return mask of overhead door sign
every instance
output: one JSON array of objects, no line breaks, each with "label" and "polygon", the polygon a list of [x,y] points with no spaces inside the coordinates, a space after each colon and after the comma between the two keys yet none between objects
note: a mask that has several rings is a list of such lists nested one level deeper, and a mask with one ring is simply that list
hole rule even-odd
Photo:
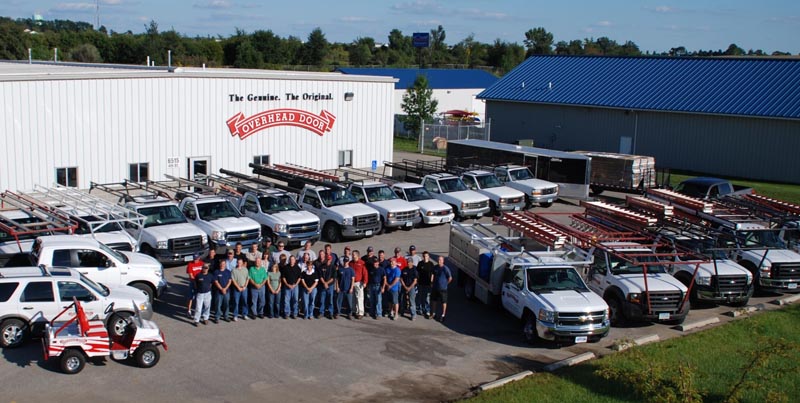
[{"label": "overhead door sign", "polygon": [[273,127],[286,125],[299,127],[313,132],[321,136],[331,131],[335,121],[335,116],[326,110],[322,110],[318,116],[314,114],[303,110],[285,108],[265,111],[249,117],[245,117],[243,113],[240,112],[229,119],[226,122],[232,136],[238,136],[242,140],[257,132]]}]

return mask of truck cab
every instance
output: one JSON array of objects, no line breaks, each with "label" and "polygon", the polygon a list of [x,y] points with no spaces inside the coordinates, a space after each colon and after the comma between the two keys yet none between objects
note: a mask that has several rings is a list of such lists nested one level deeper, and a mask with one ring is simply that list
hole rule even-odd
[{"label": "truck cab", "polygon": [[[707,258],[708,262],[696,264],[692,263],[682,263],[685,259],[675,258],[668,267],[668,272],[688,287],[691,285],[691,302],[702,301],[717,303],[725,303],[737,306],[745,306],[754,292],[752,273],[728,257],[725,251],[716,249],[709,243],[699,239],[681,241],[682,245]],[[697,275],[693,274],[697,267]],[[694,276],[694,284],[691,283]]]},{"label": "truck cab", "polygon": [[125,207],[145,217],[143,226],[126,225],[127,231],[133,236],[140,239],[140,251],[153,257],[165,264],[181,264],[192,260],[194,254],[207,252],[208,248],[208,235],[198,227],[189,223],[186,217],[175,202],[165,198],[157,198],[145,200],[137,200],[124,203]]},{"label": "truck cab", "polygon": [[730,181],[724,179],[709,177],[697,177],[685,180],[679,183],[675,188],[676,192],[692,197],[704,200],[710,200],[729,195],[749,194],[754,193],[752,188],[732,184]]},{"label": "truck cab", "polygon": [[503,185],[493,172],[481,170],[473,170],[462,173],[461,178],[469,189],[482,194],[490,199],[490,210],[493,215],[497,215],[504,211],[516,211],[524,209],[526,205],[525,194],[513,188]]},{"label": "truck cab", "polygon": [[373,208],[359,202],[350,191],[343,187],[332,187],[305,185],[300,195],[300,204],[304,209],[313,213],[319,218],[322,225],[322,236],[331,242],[339,242],[345,238],[371,237],[381,231],[381,222],[379,212]]},{"label": "truck cab", "polygon": [[527,167],[516,165],[506,165],[494,167],[494,173],[503,185],[516,189],[525,195],[526,202],[526,206],[529,207],[535,203],[543,207],[550,207],[554,201],[558,199],[558,185],[551,182],[536,178]]},{"label": "truck cab", "polygon": [[234,199],[240,211],[243,215],[256,221],[260,224],[263,237],[269,237],[274,243],[283,242],[289,247],[303,245],[307,242],[316,242],[320,237],[320,218],[311,212],[303,210],[289,193],[274,189],[265,189],[258,192],[246,192]]},{"label": "truck cab", "polygon": [[221,252],[240,243],[246,248],[250,245],[261,241],[261,225],[250,218],[244,217],[227,198],[212,195],[206,196],[191,196],[183,198],[178,206],[190,222],[206,233],[210,237],[211,246]]},{"label": "truck cab", "polygon": [[350,184],[349,190],[358,201],[377,210],[381,216],[381,223],[384,230],[391,228],[396,228],[411,229],[422,221],[419,207],[398,197],[387,184],[375,181],[365,181]]},{"label": "truck cab", "polygon": [[434,198],[422,185],[408,182],[400,182],[392,185],[392,189],[399,198],[407,201],[415,205],[420,208],[423,223],[427,225],[449,223],[454,219],[455,215],[451,206]]},{"label": "truck cab", "polygon": [[800,283],[800,254],[794,250],[788,249],[786,244],[779,236],[779,231],[771,229],[761,224],[752,223],[742,226],[736,233],[738,250],[732,253],[731,258],[750,271],[755,278],[756,288],[776,292],[796,292],[800,291],[798,287]]},{"label": "truck cab", "polygon": [[460,178],[454,175],[446,173],[439,173],[427,175],[422,179],[422,186],[435,198],[451,206],[457,217],[461,219],[472,218],[479,218],[490,212],[490,202],[488,197],[469,189]]}]

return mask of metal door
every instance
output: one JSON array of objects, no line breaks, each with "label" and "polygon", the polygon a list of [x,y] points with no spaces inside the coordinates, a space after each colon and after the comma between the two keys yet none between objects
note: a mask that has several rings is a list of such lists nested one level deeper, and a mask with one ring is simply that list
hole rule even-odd
[{"label": "metal door", "polygon": [[211,173],[210,160],[209,155],[204,157],[189,157],[187,163],[188,166],[187,170],[189,179],[194,179],[198,175],[207,175]]}]

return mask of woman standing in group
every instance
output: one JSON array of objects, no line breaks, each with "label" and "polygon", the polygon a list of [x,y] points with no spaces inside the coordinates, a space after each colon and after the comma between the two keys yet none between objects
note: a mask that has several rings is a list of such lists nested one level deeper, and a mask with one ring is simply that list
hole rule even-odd
[{"label": "woman standing in group", "polygon": [[301,276],[300,282],[305,315],[305,319],[312,319],[314,312],[315,299],[317,291],[316,288],[320,277],[313,267],[315,266],[308,261],[309,255],[304,253],[304,260],[306,260],[306,264]]}]

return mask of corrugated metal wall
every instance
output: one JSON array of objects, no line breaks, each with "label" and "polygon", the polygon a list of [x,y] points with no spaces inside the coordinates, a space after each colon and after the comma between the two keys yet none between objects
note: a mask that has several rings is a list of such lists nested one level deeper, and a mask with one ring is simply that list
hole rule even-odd
[{"label": "corrugated metal wall", "polygon": [[[270,155],[273,163],[288,162],[321,169],[337,168],[339,150],[353,150],[353,166],[368,167],[374,159],[379,163],[392,159],[393,83],[334,81],[175,77],[171,78],[69,80],[0,82],[0,127],[5,143],[0,166],[0,189],[30,189],[34,184],[49,185],[55,182],[55,167],[78,166],[79,187],[88,187],[90,181],[103,182],[120,181],[128,176],[129,163],[149,162],[151,179],[164,179],[164,174],[187,176],[188,157],[210,156],[211,172],[218,172],[220,167],[250,173],[249,165],[255,155]],[[258,132],[243,140],[231,136],[225,121],[241,111],[247,117],[266,110],[279,108],[296,108],[318,115],[324,109],[336,116],[332,131],[322,136],[298,127],[280,126]],[[230,102],[230,94],[278,95],[279,101]],[[333,100],[286,100],[286,92],[332,94]],[[179,157],[179,168],[166,168],[169,157]],[[354,93],[353,101],[344,101],[345,91]]]},{"label": "corrugated metal wall", "polygon": [[800,184],[800,163],[797,156],[800,151],[800,121],[789,120],[616,110],[610,109],[487,101],[487,117],[492,119],[492,141],[511,142],[521,139],[534,139],[536,146],[564,150],[587,150],[620,152],[620,137],[631,138],[633,153],[654,156],[659,167],[693,171],[711,174]]}]

